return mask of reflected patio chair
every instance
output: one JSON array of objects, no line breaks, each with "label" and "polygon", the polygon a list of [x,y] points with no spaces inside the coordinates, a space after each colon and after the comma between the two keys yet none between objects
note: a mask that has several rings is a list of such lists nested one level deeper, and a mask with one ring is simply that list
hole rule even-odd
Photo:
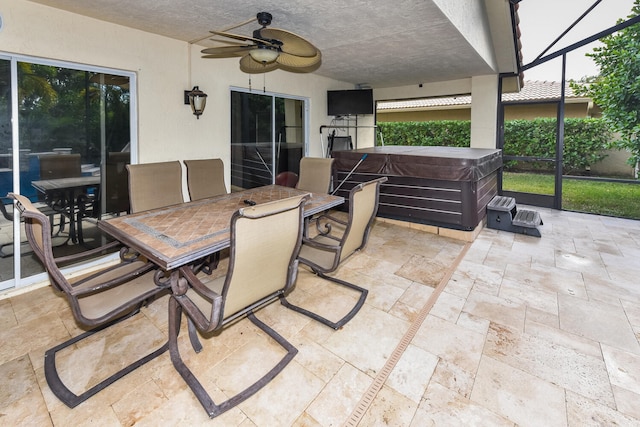
[{"label": "reflected patio chair", "polygon": [[[256,318],[254,314],[259,308],[273,301],[292,287],[296,279],[298,263],[296,259],[301,243],[303,205],[308,197],[304,196],[266,203],[240,209],[232,217],[230,227],[231,233],[229,266],[226,275],[203,284],[189,267],[181,267],[178,289],[174,289],[169,305],[169,333],[170,353],[173,364],[194,393],[208,414],[212,418],[230,409],[247,399],[271,381],[295,356],[298,350],[271,328]],[[277,365],[252,385],[222,403],[216,404],[199,381],[181,359],[178,348],[178,339],[182,311],[201,333],[207,333],[222,330],[225,326],[245,316],[254,324],[271,337],[285,349],[286,353]],[[197,352],[203,350],[195,334],[190,333],[191,343]]]},{"label": "reflected patio chair", "polygon": [[324,158],[304,157],[300,160],[299,177],[296,188],[304,191],[308,191],[312,193],[321,193],[326,194],[330,191],[332,175],[332,170],[334,159],[332,158]]},{"label": "reflected patio chair", "polygon": [[[44,215],[48,216],[51,225],[52,237],[53,238],[57,237],[64,229],[65,222],[64,220],[64,216],[55,211],[51,208],[47,206],[39,206],[37,209]],[[5,205],[5,197],[0,197],[0,213],[7,222],[7,227],[13,227],[13,222],[14,218],[13,211],[13,204],[9,201],[7,205]],[[5,258],[13,255],[13,252],[5,252],[4,248],[13,248],[13,241],[8,241],[8,242],[0,244],[0,258]],[[53,246],[61,246],[67,243],[70,237],[68,236],[57,239],[60,240]],[[60,219],[57,225],[57,231],[54,232],[54,219],[57,214]],[[29,246],[27,241],[21,241],[21,245],[28,247]]]},{"label": "reflected patio chair", "polygon": [[134,213],[153,209],[183,203],[184,201],[182,191],[182,169],[179,161],[171,161],[167,162],[161,162],[144,164],[126,165],[129,176],[129,192],[131,213]]},{"label": "reflected patio chair", "polygon": [[[76,201],[77,211],[76,223],[77,225],[77,236],[79,244],[84,244],[84,239],[83,220],[87,220],[95,224],[98,219],[104,214],[114,214],[118,216],[122,213],[130,213],[130,207],[128,181],[128,173],[126,167],[130,159],[130,152],[108,152],[105,167],[106,177],[104,185],[99,186],[93,194],[80,194]],[[105,213],[102,212],[102,198],[104,198],[105,208]]]},{"label": "reflected patio chair", "polygon": [[319,233],[311,239],[305,236],[298,258],[301,263],[308,266],[315,274],[322,278],[360,292],[359,299],[350,311],[342,318],[335,322],[308,310],[290,303],[284,295],[280,297],[282,304],[291,309],[308,316],[322,323],[335,329],[339,329],[356,315],[364,303],[368,294],[367,290],[351,283],[328,275],[336,270],[340,263],[355,252],[364,248],[367,242],[369,233],[377,212],[380,184],[386,181],[386,176],[368,182],[359,184],[352,188],[349,194],[349,211],[348,220],[344,221],[327,214],[321,215],[315,220]]},{"label": "reflected patio chair", "polygon": [[[40,180],[58,179],[78,177],[82,175],[81,166],[81,154],[43,154],[38,156]],[[60,215],[60,231],[64,230],[65,226],[65,216],[70,217],[76,213],[70,211],[69,206],[74,205],[67,198],[65,193],[54,191],[39,199],[43,201]]]},{"label": "reflected patio chair", "polygon": [[67,178],[77,177],[82,175],[81,168],[81,154],[44,154],[39,156],[40,176],[40,180]]},{"label": "reflected patio chair", "polygon": [[184,160],[187,171],[187,182],[190,199],[192,201],[216,196],[227,193],[224,176],[224,164],[221,159],[215,158],[216,159]]},{"label": "reflected patio chair", "polygon": [[50,225],[48,218],[37,210],[27,197],[17,194],[10,193],[9,197],[17,201],[16,205],[24,221],[27,238],[33,250],[45,268],[49,276],[51,285],[58,291],[64,293],[76,321],[83,327],[89,330],[50,349],[45,352],[44,373],[51,390],[63,403],[72,408],[86,400],[130,372],[168,350],[168,343],[129,365],[78,395],[66,386],[60,378],[56,365],[56,353],[68,347],[74,348],[78,342],[137,313],[141,307],[149,304],[160,295],[168,291],[169,285],[157,281],[153,264],[140,260],[133,256],[124,247],[120,251],[121,262],[81,278],[67,279],[60,270],[59,264],[79,261],[83,258],[101,254],[122,245],[117,241],[98,248],[66,257],[54,258],[52,251]]}]

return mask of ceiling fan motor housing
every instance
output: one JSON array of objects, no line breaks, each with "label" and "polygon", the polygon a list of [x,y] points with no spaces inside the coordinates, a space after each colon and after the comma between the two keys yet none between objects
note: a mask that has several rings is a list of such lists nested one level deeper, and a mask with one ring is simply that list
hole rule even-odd
[{"label": "ceiling fan motor housing", "polygon": [[265,27],[271,24],[272,20],[272,16],[270,13],[266,12],[259,12],[256,17],[259,24]]}]

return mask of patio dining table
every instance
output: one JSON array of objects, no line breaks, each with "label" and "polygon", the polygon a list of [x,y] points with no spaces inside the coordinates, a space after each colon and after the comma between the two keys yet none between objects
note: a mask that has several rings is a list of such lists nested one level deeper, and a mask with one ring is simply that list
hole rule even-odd
[{"label": "patio dining table", "polygon": [[[234,212],[253,203],[263,203],[310,193],[292,188],[275,185],[260,187],[209,198],[98,221],[99,228],[143,255],[166,271],[172,271],[226,248],[230,245],[230,220]],[[345,201],[343,197],[326,194],[313,193],[304,206],[304,216],[308,217],[340,205]]]},{"label": "patio dining table", "polygon": [[[215,405],[205,390],[181,359],[177,347],[177,339],[180,327],[180,316],[176,298],[185,295],[190,287],[201,280],[193,273],[199,261],[215,254],[231,245],[231,221],[233,214],[242,208],[292,197],[310,195],[303,207],[303,216],[308,217],[344,203],[343,197],[326,194],[312,193],[278,185],[270,185],[194,201],[188,202],[98,221],[98,227],[160,267],[156,272],[154,278],[157,284],[168,285],[173,296],[169,301],[168,347],[173,365],[190,387],[211,417]],[[189,339],[195,352],[202,350],[194,322],[188,321]],[[233,398],[244,399],[253,392],[246,391]],[[198,288],[206,286],[200,281]]]}]

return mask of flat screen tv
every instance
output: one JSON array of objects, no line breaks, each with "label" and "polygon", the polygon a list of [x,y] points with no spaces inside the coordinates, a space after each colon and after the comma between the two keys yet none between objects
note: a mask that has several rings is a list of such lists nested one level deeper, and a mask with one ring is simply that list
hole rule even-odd
[{"label": "flat screen tv", "polygon": [[373,93],[372,89],[362,89],[358,90],[333,90],[327,91],[327,95],[328,115],[333,116],[373,114],[374,110]]}]

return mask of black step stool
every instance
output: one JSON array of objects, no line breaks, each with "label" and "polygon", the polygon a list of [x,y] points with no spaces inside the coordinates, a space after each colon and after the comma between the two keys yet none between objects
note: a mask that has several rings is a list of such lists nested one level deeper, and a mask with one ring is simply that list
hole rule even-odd
[{"label": "black step stool", "polygon": [[517,233],[539,237],[541,236],[538,226],[543,224],[541,217],[537,211],[527,210],[517,210],[516,203],[514,197],[496,196],[487,204],[487,227],[495,229]]}]

